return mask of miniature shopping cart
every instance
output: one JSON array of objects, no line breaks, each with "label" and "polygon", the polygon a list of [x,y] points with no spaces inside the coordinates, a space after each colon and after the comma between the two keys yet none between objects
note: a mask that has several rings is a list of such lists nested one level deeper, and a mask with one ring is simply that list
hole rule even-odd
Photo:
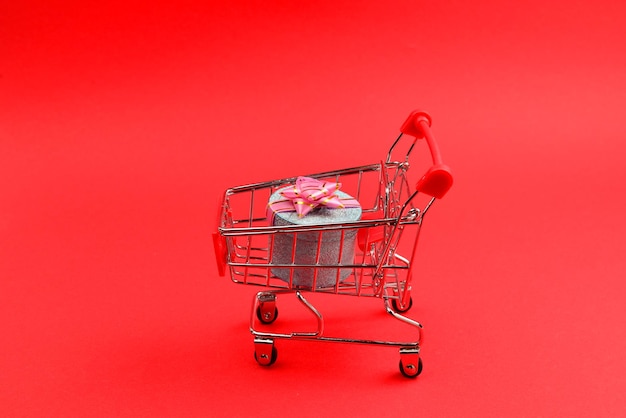
[{"label": "miniature shopping cart", "polygon": [[[254,337],[255,359],[263,366],[271,366],[277,360],[276,339],[285,339],[362,344],[396,347],[400,355],[399,370],[405,377],[417,377],[421,372],[420,346],[422,338],[422,324],[404,315],[412,306],[411,285],[416,263],[416,250],[419,234],[424,218],[436,199],[442,198],[452,185],[452,176],[448,167],[443,164],[437,144],[431,132],[431,117],[424,112],[414,111],[401,127],[400,134],[391,146],[385,160],[374,164],[308,175],[320,181],[338,183],[360,203],[362,213],[358,220],[312,225],[274,225],[269,223],[266,214],[269,199],[281,188],[297,181],[296,177],[234,187],[226,190],[220,207],[217,232],[213,236],[220,275],[229,274],[233,282],[266,288],[254,295],[250,320],[250,330]],[[343,295],[376,297],[382,299],[386,313],[410,327],[413,338],[406,341],[333,337],[325,334],[323,316],[304,296],[307,291]],[[316,318],[317,328],[309,331],[277,332],[270,326],[278,316],[277,295],[292,294]],[[407,175],[414,160],[428,167],[416,183],[410,183]],[[309,256],[305,259],[297,255],[304,245],[301,237],[314,237],[307,243]],[[331,234],[337,243],[330,257],[324,243]],[[304,271],[308,276],[308,282],[298,279]],[[420,147],[431,152],[416,152]],[[278,259],[276,255],[279,251],[284,255]]]}]

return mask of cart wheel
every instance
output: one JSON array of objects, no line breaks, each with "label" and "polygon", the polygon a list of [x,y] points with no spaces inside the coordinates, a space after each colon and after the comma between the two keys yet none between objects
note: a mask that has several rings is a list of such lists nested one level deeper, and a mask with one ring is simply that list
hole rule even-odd
[{"label": "cart wheel", "polygon": [[272,365],[276,362],[277,358],[277,349],[273,346],[272,345],[271,351],[271,355],[264,354],[257,354],[257,350],[256,352],[255,350],[254,357],[258,364],[259,364],[263,366],[268,367]]},{"label": "cart wheel", "polygon": [[278,315],[278,308],[274,306],[273,312],[270,310],[265,309],[261,309],[261,306],[259,306],[256,311],[257,318],[263,323],[266,324],[271,324],[277,319]]},{"label": "cart wheel", "polygon": [[408,378],[415,378],[421,374],[423,367],[422,359],[419,358],[417,367],[413,364],[404,365],[401,359],[399,363],[399,368],[402,375]]},{"label": "cart wheel", "polygon": [[409,300],[408,304],[404,307],[400,307],[400,306],[397,299],[392,299],[391,303],[394,310],[395,311],[399,313],[403,313],[409,311],[411,308],[413,304],[412,297],[410,297]]}]

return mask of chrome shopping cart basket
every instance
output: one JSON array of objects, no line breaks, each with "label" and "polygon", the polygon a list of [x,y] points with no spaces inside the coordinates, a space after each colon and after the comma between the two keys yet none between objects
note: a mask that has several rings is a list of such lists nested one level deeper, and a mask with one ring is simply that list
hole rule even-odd
[{"label": "chrome shopping cart basket", "polygon": [[[286,178],[230,188],[225,191],[219,210],[218,226],[213,238],[220,276],[228,274],[235,283],[265,287],[254,295],[250,320],[250,330],[254,338],[254,357],[260,365],[269,366],[277,360],[276,339],[286,339],[378,345],[398,348],[400,356],[399,370],[405,377],[417,377],[421,372],[420,346],[422,339],[422,324],[404,315],[412,306],[411,288],[419,233],[425,216],[435,201],[446,194],[453,182],[451,171],[443,162],[431,128],[431,118],[424,111],[413,111],[401,126],[400,134],[392,144],[385,160],[378,163],[307,175],[305,179],[320,182],[323,192],[327,185],[338,185],[359,203],[361,209],[358,219],[331,220],[321,224],[277,224],[268,220],[268,203],[277,193],[298,183],[303,177]],[[414,337],[407,341],[345,338],[325,335],[323,315],[304,296],[308,291],[342,295],[378,297],[383,300],[385,310],[390,316],[408,325]],[[304,332],[267,331],[278,316],[277,295],[291,293],[318,320],[316,329]],[[410,183],[408,177],[409,169],[415,160],[427,167],[416,183]],[[430,152],[413,152],[425,146]]]}]

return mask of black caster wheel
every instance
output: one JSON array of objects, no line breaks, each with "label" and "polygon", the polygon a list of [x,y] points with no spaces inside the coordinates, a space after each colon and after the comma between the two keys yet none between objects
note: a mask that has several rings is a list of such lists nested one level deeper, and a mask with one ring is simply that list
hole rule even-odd
[{"label": "black caster wheel", "polygon": [[423,369],[423,364],[421,358],[419,358],[417,366],[410,364],[404,365],[402,360],[400,360],[399,365],[399,369],[402,375],[408,378],[415,378],[420,375]]},{"label": "black caster wheel", "polygon": [[256,315],[260,322],[264,324],[271,324],[277,319],[278,315],[278,311],[277,307],[274,307],[273,311],[271,310],[263,309],[259,306],[256,311]]},{"label": "black caster wheel", "polygon": [[259,364],[265,367],[268,367],[272,365],[276,362],[277,358],[277,350],[276,348],[272,346],[271,351],[271,355],[269,356],[266,354],[258,354],[255,350],[254,357],[258,364]]},{"label": "black caster wheel", "polygon": [[399,305],[399,301],[396,299],[392,299],[391,304],[395,312],[402,313],[406,312],[410,310],[413,304],[412,298],[410,296],[408,304],[406,306],[402,307]]}]

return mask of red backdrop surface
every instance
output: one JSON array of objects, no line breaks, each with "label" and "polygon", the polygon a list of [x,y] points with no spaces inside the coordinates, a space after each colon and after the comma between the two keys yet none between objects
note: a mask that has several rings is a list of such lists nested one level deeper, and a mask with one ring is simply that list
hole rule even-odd
[{"label": "red backdrop surface", "polygon": [[[487,416],[626,416],[626,327],[624,155],[626,92],[626,7],[617,1],[437,2],[392,0],[384,2],[190,1],[168,2],[2,2],[0,9],[0,410],[3,416]],[[224,188],[239,184],[375,162],[384,157],[402,122],[414,107],[429,111],[444,158],[454,171],[455,185],[426,220],[420,243],[420,274],[415,283],[413,316],[425,325],[424,372],[417,380],[402,379],[397,370],[397,353],[386,348],[279,341],[279,360],[271,369],[257,366],[247,326],[253,287],[236,285],[217,275],[211,240],[218,200]],[[380,301],[336,296],[318,301],[328,312],[328,326],[347,332],[388,327]]]}]

